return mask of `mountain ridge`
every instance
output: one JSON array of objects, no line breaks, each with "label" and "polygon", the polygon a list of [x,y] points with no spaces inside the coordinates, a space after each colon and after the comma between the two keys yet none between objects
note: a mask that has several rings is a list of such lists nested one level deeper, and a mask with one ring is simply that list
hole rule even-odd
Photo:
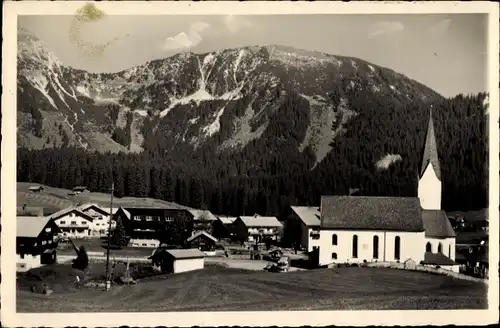
[{"label": "mountain ridge", "polygon": [[[350,109],[348,99],[329,99],[330,86],[341,83],[346,84],[343,89],[356,88],[356,80],[370,79],[372,92],[391,92],[411,98],[441,98],[439,94],[419,83],[393,71],[356,58],[337,56],[316,51],[309,51],[281,45],[257,45],[197,54],[192,52],[179,53],[163,59],[157,59],[114,73],[92,73],[62,65],[55,55],[44,47],[43,43],[27,31],[22,31],[18,56],[19,77],[18,90],[28,89],[29,99],[17,98],[21,114],[19,139],[21,146],[36,149],[69,145],[100,151],[140,152],[144,150],[144,126],[153,121],[153,130],[176,131],[168,136],[170,149],[178,143],[187,143],[196,149],[218,134],[224,139],[219,143],[217,152],[243,148],[252,140],[259,139],[267,128],[269,119],[290,96],[297,96],[309,103],[311,117],[315,117],[309,127],[299,148],[302,152],[312,140],[316,155],[320,161],[328,151],[328,144],[343,131],[342,127],[357,111]],[[399,79],[400,85],[394,86],[383,81],[389,77]],[[327,129],[335,121],[342,122],[333,132]],[[220,123],[223,118],[228,118],[228,124]],[[30,108],[34,102],[38,105],[37,109]]]}]

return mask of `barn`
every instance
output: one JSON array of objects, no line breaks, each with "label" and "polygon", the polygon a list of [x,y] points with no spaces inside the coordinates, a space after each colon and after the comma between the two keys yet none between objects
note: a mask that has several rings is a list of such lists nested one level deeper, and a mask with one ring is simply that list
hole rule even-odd
[{"label": "barn", "polygon": [[204,268],[204,262],[205,254],[198,249],[167,249],[159,247],[150,258],[152,260],[154,265],[160,267],[162,272],[173,273],[178,273],[190,271],[199,270]]}]

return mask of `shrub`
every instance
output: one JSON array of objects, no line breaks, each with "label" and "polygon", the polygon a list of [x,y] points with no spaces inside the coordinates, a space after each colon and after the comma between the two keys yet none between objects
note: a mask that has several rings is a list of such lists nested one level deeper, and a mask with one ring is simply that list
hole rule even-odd
[{"label": "shrub", "polygon": [[73,260],[73,265],[71,266],[75,269],[81,270],[82,271],[86,270],[89,264],[89,258],[84,246],[82,245],[79,250],[78,253],[77,258]]}]

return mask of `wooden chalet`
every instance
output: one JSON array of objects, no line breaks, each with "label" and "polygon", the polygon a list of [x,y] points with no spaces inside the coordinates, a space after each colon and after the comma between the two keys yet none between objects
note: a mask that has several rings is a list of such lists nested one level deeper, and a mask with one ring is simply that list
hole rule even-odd
[{"label": "wooden chalet", "polygon": [[184,221],[188,221],[188,231],[185,232],[187,236],[192,236],[193,216],[188,210],[176,208],[158,207],[120,207],[113,216],[113,220],[116,221],[121,220],[128,236],[132,239],[158,240],[161,239],[161,234],[165,234],[169,223],[177,220]]},{"label": "wooden chalet", "polygon": [[207,252],[211,252],[215,251],[218,240],[215,237],[204,231],[199,231],[194,234],[189,238],[187,240],[188,245],[192,248],[196,248],[201,250],[202,251]]},{"label": "wooden chalet", "polygon": [[51,217],[17,217],[16,243],[17,265],[18,271],[23,271],[46,264],[52,264],[56,262],[57,235],[62,232]]},{"label": "wooden chalet", "polygon": [[236,235],[234,229],[234,221],[238,218],[234,217],[218,217],[218,219],[212,223],[213,235],[215,237],[219,239],[225,239],[232,240],[236,239]]}]

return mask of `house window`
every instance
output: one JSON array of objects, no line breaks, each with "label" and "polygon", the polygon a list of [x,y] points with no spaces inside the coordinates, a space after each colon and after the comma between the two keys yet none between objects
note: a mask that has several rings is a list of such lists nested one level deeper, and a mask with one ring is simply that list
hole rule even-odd
[{"label": "house window", "polygon": [[45,230],[45,232],[50,233],[51,232],[51,228],[49,227],[48,226]]},{"label": "house window", "polygon": [[333,234],[332,237],[332,245],[337,245],[338,243],[338,239],[336,234]]},{"label": "house window", "polygon": [[25,257],[25,256],[22,252],[20,255],[21,259],[24,259]]},{"label": "house window", "polygon": [[357,258],[358,256],[358,236],[356,235],[354,235],[352,241],[352,256],[353,258]]},{"label": "house window", "polygon": [[46,245],[46,241],[44,239],[42,242],[42,245]]},{"label": "house window", "polygon": [[313,248],[313,251],[315,251],[319,250],[319,246],[313,246],[312,250]]},{"label": "house window", "polygon": [[60,224],[66,224],[66,222],[64,221],[60,221]]},{"label": "house window", "polygon": [[143,243],[142,246],[146,247],[148,245],[145,243]]},{"label": "house window", "polygon": [[401,237],[397,236],[395,238],[394,256],[394,257],[396,260],[400,260],[400,238]]},{"label": "house window", "polygon": [[337,258],[337,253],[332,253],[331,256],[331,258],[336,260]]},{"label": "house window", "polygon": [[438,246],[438,253],[442,253],[442,243],[439,243]]},{"label": "house window", "polygon": [[379,238],[378,236],[374,236],[373,239],[373,257],[374,259],[378,259],[379,255]]},{"label": "house window", "polygon": [[71,221],[71,222],[72,225],[76,225],[78,223],[75,221]]},{"label": "house window", "polygon": [[432,246],[430,242],[429,241],[426,245],[426,252],[432,252]]}]

